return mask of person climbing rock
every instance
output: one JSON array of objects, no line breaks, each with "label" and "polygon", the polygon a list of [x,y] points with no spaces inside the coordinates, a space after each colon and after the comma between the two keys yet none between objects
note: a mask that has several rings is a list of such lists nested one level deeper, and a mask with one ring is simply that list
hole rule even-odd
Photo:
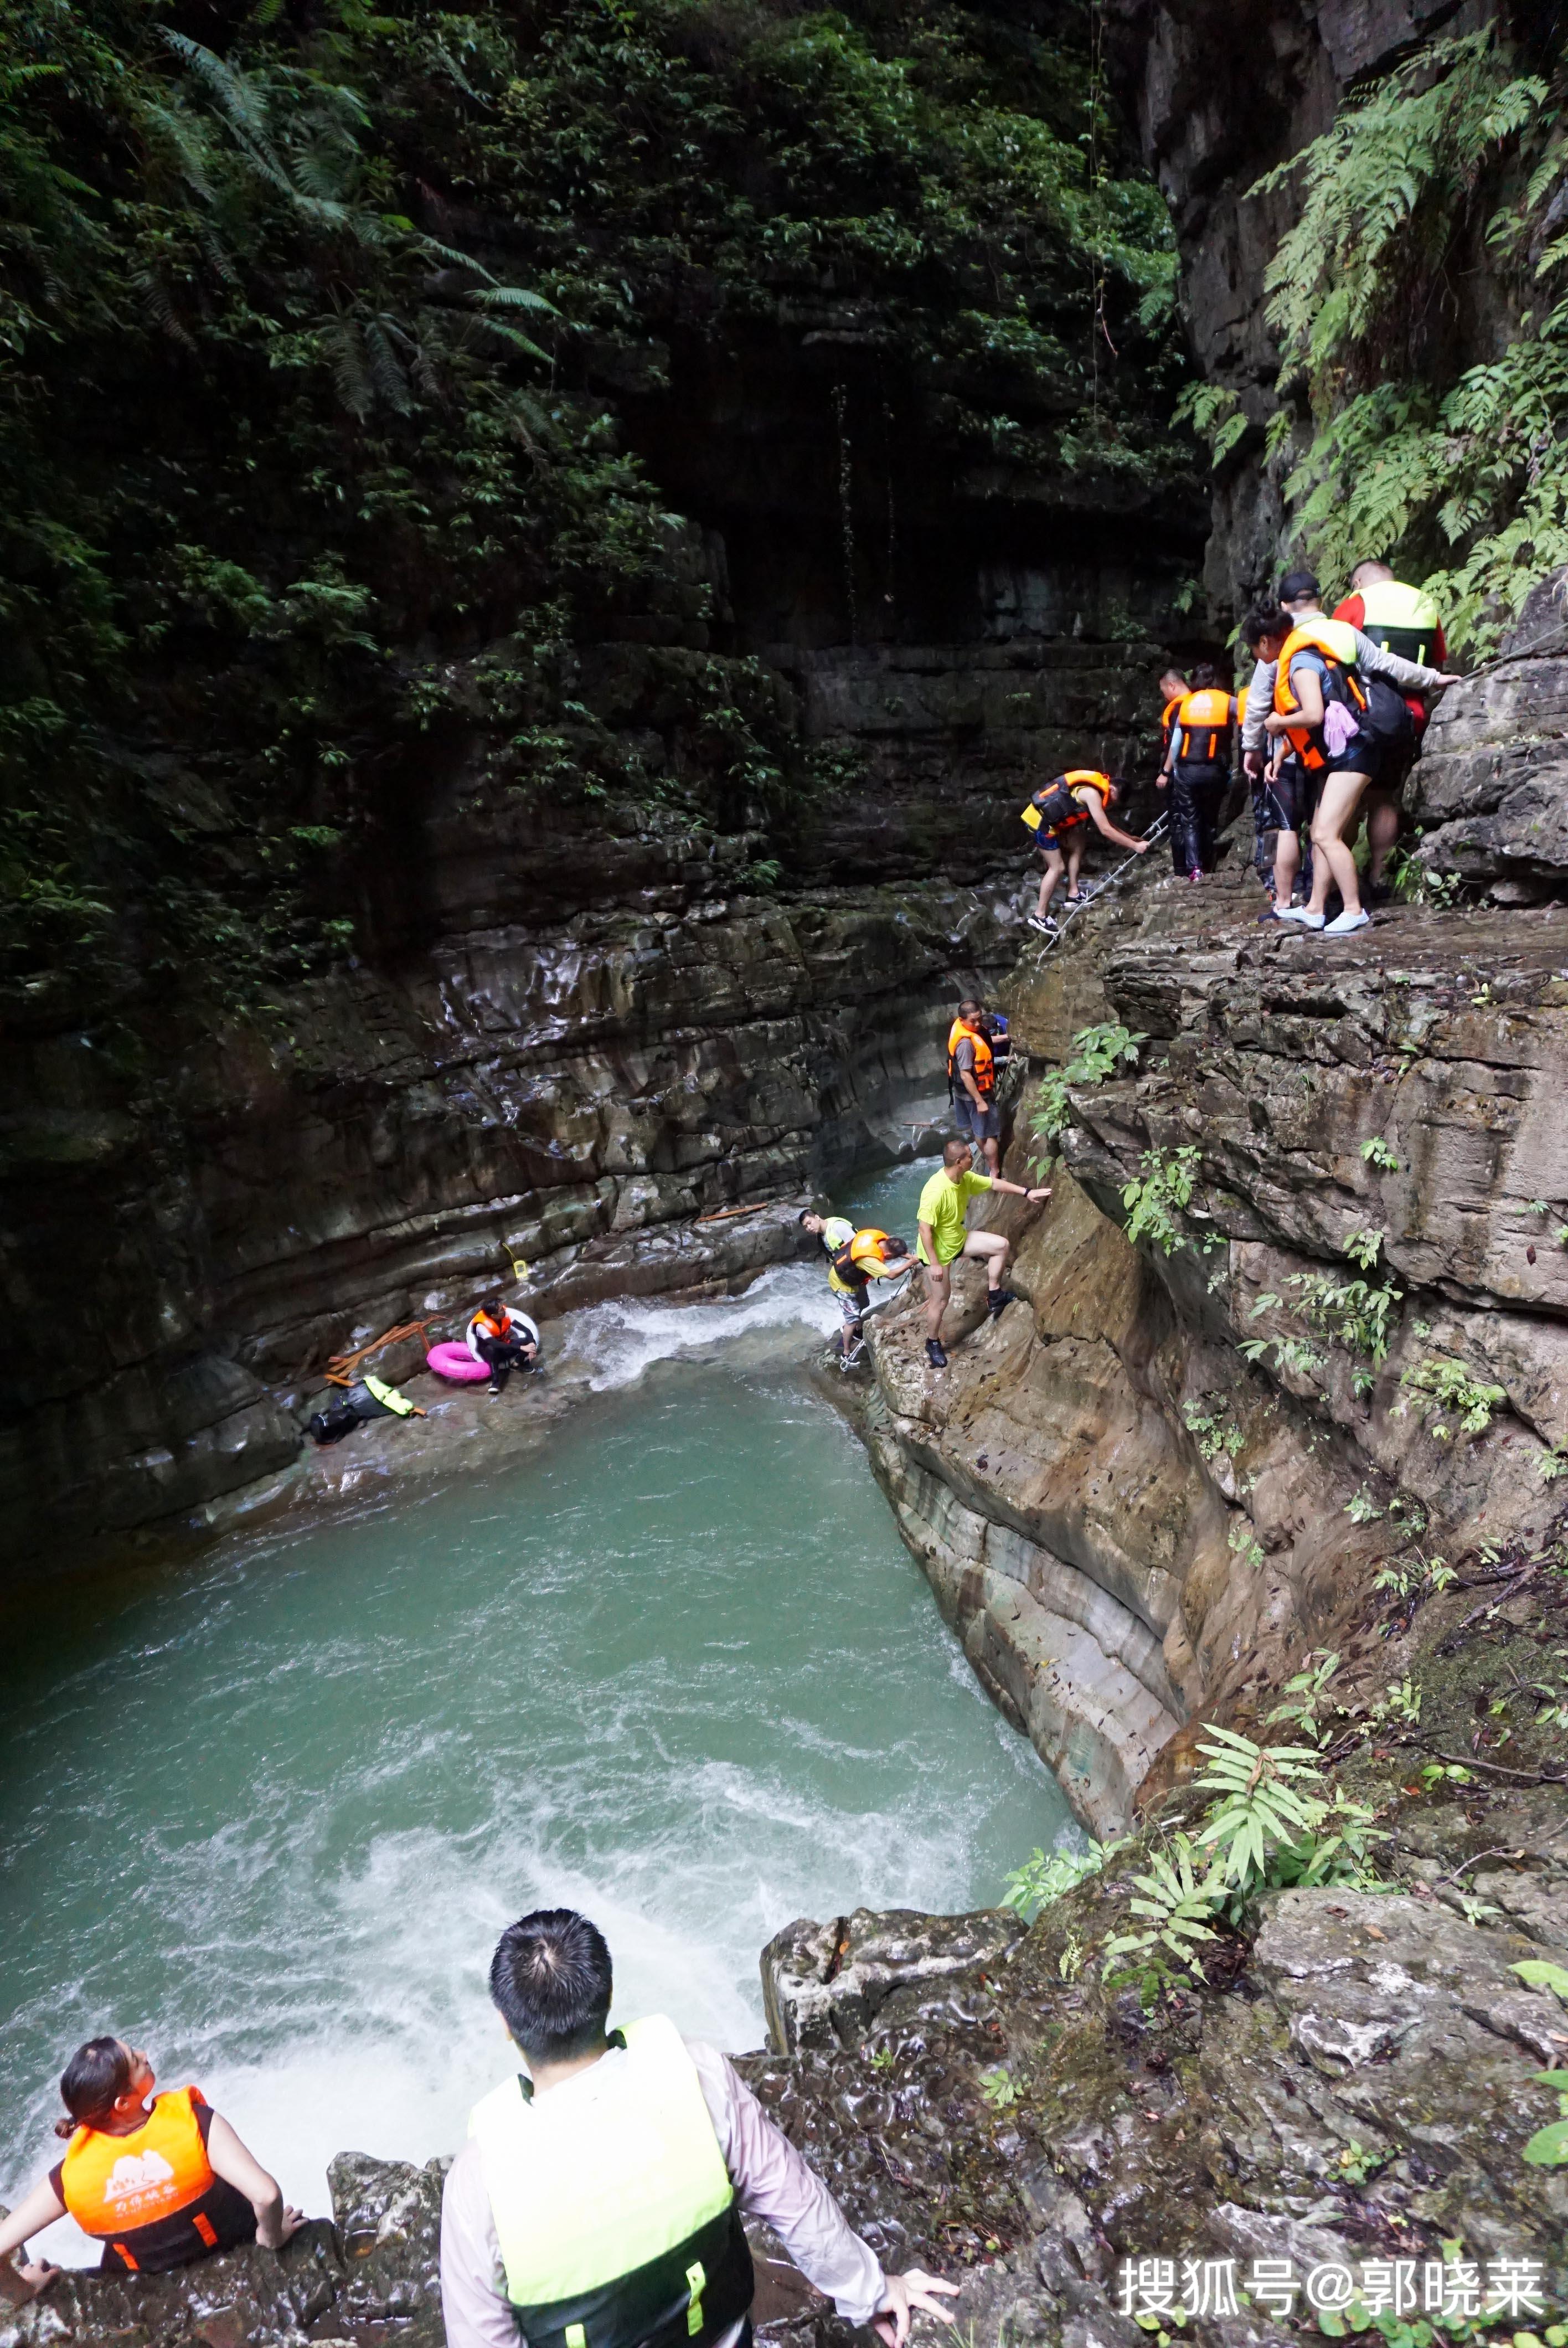
[{"label": "person climbing rock", "polygon": [[1232,747],[1238,703],[1220,683],[1218,672],[1210,663],[1201,663],[1193,671],[1193,686],[1170,707],[1164,757],[1156,787],[1171,792],[1170,813],[1173,870],[1180,877],[1198,883],[1214,869],[1220,809],[1231,779]]},{"label": "person climbing rock", "polygon": [[754,2277],[742,2218],[770,2226],[796,2266],[851,2325],[873,2324],[886,2348],[905,2348],[913,2310],[942,2317],[957,2287],[917,2271],[887,2276],[872,2249],[852,2231],[829,2189],[771,2120],[724,2055],[658,2014],[608,2031],[613,1979],[609,1948],[591,1921],[567,1909],[527,1914],[502,1934],[490,1968],[489,1991],[528,2075],[513,2073],[473,2108],[468,2137],[444,2184],[440,2251],[442,2312],[449,2348],[738,2348],[748,2340]]},{"label": "person climbing rock", "polygon": [[1079,872],[1091,823],[1106,838],[1141,856],[1150,843],[1125,833],[1111,822],[1107,809],[1118,802],[1123,787],[1121,779],[1097,770],[1069,770],[1034,795],[1020,819],[1035,833],[1044,864],[1036,911],[1028,917],[1030,926],[1053,936],[1059,928],[1050,911],[1056,886],[1066,872],[1069,887],[1064,901],[1070,909],[1079,904]]},{"label": "person climbing rock", "polygon": [[[161,2273],[200,2260],[215,2251],[252,2241],[276,2250],[305,2222],[231,2127],[192,2085],[155,2095],[156,2076],[145,2053],[107,2034],[78,2046],[61,2076],[60,2092],[70,2118],[56,2123],[56,2133],[68,2140],[64,2157],[0,2225],[0,2260],[6,2260],[32,2236],[68,2213],[102,2247],[101,2270],[118,2273]],[[40,2285],[58,2270],[42,2260],[20,2266],[23,2280]]]},{"label": "person climbing rock", "polygon": [[803,1210],[798,1219],[800,1226],[821,1239],[827,1260],[829,1285],[838,1303],[841,1318],[839,1350],[841,1368],[854,1367],[864,1349],[864,1320],[870,1281],[900,1278],[911,1269],[907,1242],[876,1227],[858,1229],[844,1217],[825,1217],[812,1210]]},{"label": "person climbing rock", "polygon": [[1256,663],[1247,691],[1247,708],[1243,722],[1243,765],[1252,787],[1255,829],[1260,841],[1274,835],[1270,885],[1273,913],[1291,906],[1302,864],[1303,845],[1317,802],[1317,784],[1281,741],[1271,741],[1264,722],[1272,709],[1276,664],[1293,625],[1291,615],[1277,605],[1265,605],[1248,613],[1242,623],[1242,638],[1254,652]]},{"label": "person climbing rock", "polygon": [[925,1268],[927,1354],[932,1368],[945,1368],[948,1360],[940,1340],[941,1321],[950,1295],[950,1265],[961,1254],[986,1263],[989,1314],[993,1319],[1018,1298],[1003,1283],[1011,1245],[1001,1233],[967,1230],[966,1217],[968,1200],[985,1190],[995,1189],[1039,1202],[1051,1196],[1049,1187],[1028,1189],[999,1177],[972,1172],[974,1152],[968,1141],[957,1137],[945,1144],[942,1167],[923,1187],[918,1206],[919,1241],[916,1255]]},{"label": "person climbing rock", "polygon": [[[1305,770],[1321,783],[1311,827],[1314,865],[1312,894],[1306,908],[1276,903],[1276,917],[1338,937],[1366,928],[1370,918],[1361,907],[1358,876],[1348,840],[1368,785],[1407,752],[1414,737],[1410,716],[1402,696],[1409,690],[1435,695],[1460,678],[1405,660],[1378,645],[1348,623],[1330,620],[1319,608],[1317,581],[1308,572],[1296,572],[1282,582],[1281,600],[1294,624],[1274,658],[1273,708],[1264,719],[1265,732],[1286,742]],[[1326,921],[1327,898],[1337,886],[1344,909],[1332,922]]]},{"label": "person climbing rock", "polygon": [[475,1358],[484,1362],[491,1373],[487,1393],[493,1395],[502,1394],[512,1368],[529,1370],[537,1365],[540,1349],[537,1326],[527,1315],[511,1315],[498,1296],[487,1300],[470,1320],[466,1334],[466,1345]]},{"label": "person climbing rock", "polygon": [[994,1174],[999,1167],[1000,1113],[996,1097],[997,1073],[995,1054],[982,1005],[973,998],[966,998],[959,1005],[948,1038],[948,1081],[954,1118],[959,1132],[972,1138]]},{"label": "person climbing rock", "polygon": [[[1381,649],[1419,665],[1430,660],[1440,670],[1445,669],[1448,654],[1443,627],[1435,602],[1426,591],[1399,582],[1389,564],[1374,559],[1357,563],[1350,574],[1350,593],[1337,605],[1332,617],[1353,626]],[[1392,892],[1386,877],[1388,860],[1399,839],[1400,795],[1430,715],[1426,696],[1412,692],[1406,695],[1414,734],[1405,757],[1389,756],[1377,780],[1368,786],[1365,800],[1368,850],[1365,897],[1369,904],[1387,903]]]},{"label": "person climbing rock", "polygon": [[1171,746],[1172,731],[1177,708],[1181,700],[1191,689],[1187,675],[1173,664],[1161,673],[1158,686],[1162,705],[1161,724],[1162,740],[1161,744],[1162,762],[1165,760]]}]

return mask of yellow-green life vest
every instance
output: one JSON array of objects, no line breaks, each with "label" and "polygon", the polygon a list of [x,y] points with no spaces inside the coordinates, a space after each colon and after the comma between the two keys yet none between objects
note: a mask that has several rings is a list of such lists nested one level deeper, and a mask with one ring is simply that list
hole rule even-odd
[{"label": "yellow-green life vest", "polygon": [[1439,624],[1437,605],[1426,591],[1392,580],[1374,582],[1359,591],[1364,613],[1360,632],[1382,647],[1419,665],[1431,666]]},{"label": "yellow-green life vest", "polygon": [[401,1416],[414,1414],[415,1407],[397,1388],[369,1374],[363,1374],[361,1381],[374,1399],[392,1414]]},{"label": "yellow-green life vest", "polygon": [[655,2015],[624,2028],[624,2046],[565,2085],[534,2099],[520,2078],[509,2078],[474,2107],[469,2133],[477,2140],[511,2303],[528,2348],[681,2348],[714,2339],[743,2314],[753,2297],[752,2266],[730,2179],[694,2065],[672,2023]]}]

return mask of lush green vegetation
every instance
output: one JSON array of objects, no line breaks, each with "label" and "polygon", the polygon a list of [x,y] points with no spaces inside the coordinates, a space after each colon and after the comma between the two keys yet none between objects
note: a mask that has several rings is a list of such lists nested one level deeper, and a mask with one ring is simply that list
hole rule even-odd
[{"label": "lush green vegetation", "polygon": [[[1160,201],[1146,181],[1101,166],[1116,149],[1072,11],[1049,43],[958,5],[804,12],[781,0],[538,0],[465,14],[358,0],[270,0],[220,18],[124,0],[7,0],[0,97],[0,735],[8,768],[0,854],[13,969],[46,972],[87,946],[94,966],[247,1001],[354,942],[365,843],[428,775],[459,767],[481,787],[604,826],[763,827],[820,779],[796,757],[771,675],[704,642],[712,599],[698,538],[633,451],[617,385],[647,404],[682,398],[682,355],[754,332],[799,344],[791,304],[840,301],[888,360],[933,462],[1154,475],[1166,462],[1173,261]],[[661,731],[611,721],[582,697],[574,650],[610,636],[647,644]]]},{"label": "lush green vegetation", "polygon": [[[1488,653],[1537,578],[1568,560],[1568,147],[1562,114],[1562,72],[1532,71],[1491,28],[1434,45],[1346,104],[1330,130],[1274,176],[1297,190],[1301,211],[1268,271],[1269,317],[1282,350],[1281,407],[1269,430],[1269,456],[1282,467],[1297,545],[1336,587],[1367,550],[1385,551],[1402,576],[1425,581],[1449,617],[1450,642]],[[1219,451],[1245,429],[1233,396],[1211,391],[1196,417]]]}]

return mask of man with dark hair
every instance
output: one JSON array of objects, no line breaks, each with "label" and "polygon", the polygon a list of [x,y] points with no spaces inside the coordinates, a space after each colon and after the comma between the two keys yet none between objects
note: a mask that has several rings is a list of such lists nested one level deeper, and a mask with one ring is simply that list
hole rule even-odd
[{"label": "man with dark hair", "polygon": [[1192,684],[1167,710],[1163,759],[1156,788],[1171,788],[1170,817],[1173,870],[1177,876],[1198,883],[1214,868],[1219,813],[1231,778],[1232,741],[1238,704],[1213,664],[1204,661],[1194,668]]},{"label": "man with dark hair", "polygon": [[1000,1113],[996,1098],[996,1062],[982,1004],[976,998],[965,998],[959,1004],[948,1039],[948,1073],[949,1094],[958,1131],[974,1141],[993,1175],[999,1170]]},{"label": "man with dark hair", "polygon": [[888,2277],[869,2246],[853,2233],[829,2190],[771,2121],[723,2055],[658,2015],[607,2032],[612,1984],[610,1952],[594,1924],[570,1910],[529,1913],[503,1932],[490,1969],[490,1992],[529,2075],[510,2076],[474,2108],[468,2141],[450,2168],[444,2191],[441,2243],[442,2312],[451,2348],[749,2348],[753,2278],[742,2213],[770,2225],[801,2271],[851,2324],[873,2323],[887,2348],[904,2348],[914,2308],[942,2317],[956,2288],[917,2271]]}]

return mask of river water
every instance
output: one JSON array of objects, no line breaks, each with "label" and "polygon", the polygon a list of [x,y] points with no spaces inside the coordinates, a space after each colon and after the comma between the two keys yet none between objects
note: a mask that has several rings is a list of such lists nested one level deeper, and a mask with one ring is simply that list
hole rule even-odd
[{"label": "river water", "polygon": [[[548,1449],[483,1477],[383,1488],[358,1510],[234,1535],[183,1564],[38,1594],[6,1627],[8,1696],[0,1723],[0,2199],[10,2200],[56,2156],[55,2078],[74,2044],[106,2028],[148,2048],[166,2085],[196,2078],[298,2201],[322,2211],[326,2160],[343,2147],[419,2158],[453,2147],[504,2058],[484,1974],[500,1927],[535,1904],[578,1904],[600,1921],[617,1961],[617,2013],[659,2009],[731,2050],[762,2043],[757,1953],[784,1922],[866,1905],[958,1910],[996,1900],[1009,1865],[1073,1833],[1056,1782],[986,1702],[899,1540],[854,1437],[804,1375],[835,1318],[818,1269],[775,1270],[731,1304],[603,1306],[546,1331],[555,1358],[589,1370],[599,1391],[562,1424]],[[909,1230],[921,1167],[862,1184],[845,1203],[866,1219]],[[68,2220],[38,2239],[56,2258],[87,2252]]]}]

